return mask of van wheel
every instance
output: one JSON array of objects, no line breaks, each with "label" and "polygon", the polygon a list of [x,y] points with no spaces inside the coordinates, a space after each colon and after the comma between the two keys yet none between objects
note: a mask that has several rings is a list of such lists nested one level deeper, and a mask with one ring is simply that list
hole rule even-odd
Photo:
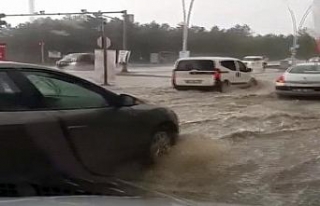
[{"label": "van wheel", "polygon": [[256,79],[255,78],[251,78],[249,82],[249,87],[254,87],[258,85],[258,83]]},{"label": "van wheel", "polygon": [[178,86],[174,86],[174,89],[178,91],[184,91],[188,89],[186,87]]},{"label": "van wheel", "polygon": [[231,88],[230,82],[227,80],[226,80],[222,82],[220,91],[221,93],[225,93],[230,91],[230,86]]}]

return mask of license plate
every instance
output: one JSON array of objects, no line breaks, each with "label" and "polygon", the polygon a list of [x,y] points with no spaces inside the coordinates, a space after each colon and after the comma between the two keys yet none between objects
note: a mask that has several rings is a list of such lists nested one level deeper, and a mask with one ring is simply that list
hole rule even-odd
[{"label": "license plate", "polygon": [[294,89],[291,91],[302,92],[310,92],[315,90],[312,89]]},{"label": "license plate", "polygon": [[189,84],[198,84],[202,83],[202,80],[186,80],[185,82]]}]

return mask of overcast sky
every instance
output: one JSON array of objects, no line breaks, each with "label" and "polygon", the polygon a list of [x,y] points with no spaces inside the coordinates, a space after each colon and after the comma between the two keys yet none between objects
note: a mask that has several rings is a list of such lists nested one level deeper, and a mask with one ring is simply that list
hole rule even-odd
[{"label": "overcast sky", "polygon": [[[229,28],[236,24],[248,24],[256,34],[277,33],[281,33],[285,34],[292,33],[292,28],[291,19],[286,6],[286,2],[290,5],[296,14],[298,21],[302,16],[313,0],[195,0],[194,10],[191,21],[191,25],[203,26],[209,29],[213,26],[216,25],[222,28]],[[89,11],[103,11],[122,10],[126,9],[135,15],[135,20],[141,23],[148,23],[154,20],[160,23],[168,23],[173,26],[175,26],[182,21],[182,11],[181,0],[35,0],[35,11],[45,10],[47,12],[76,12],[86,8]],[[28,0],[1,0],[0,13],[28,13]],[[25,21],[27,19],[19,18],[6,18],[8,22],[14,24]],[[313,28],[313,19],[311,14],[306,22],[306,26]],[[188,2],[191,0],[185,0]]]}]

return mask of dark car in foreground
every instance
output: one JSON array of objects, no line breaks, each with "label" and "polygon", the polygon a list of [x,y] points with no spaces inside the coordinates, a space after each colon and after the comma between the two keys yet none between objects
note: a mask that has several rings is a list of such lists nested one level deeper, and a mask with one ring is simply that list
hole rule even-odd
[{"label": "dark car in foreground", "polygon": [[133,206],[240,206],[242,205],[229,204],[215,203],[197,202],[185,200],[181,200],[173,197],[169,198],[168,196],[164,197],[142,198],[134,197],[118,198],[120,197],[88,196],[78,196],[76,197],[72,196],[70,197],[65,197],[43,198],[39,197],[35,198],[8,199],[0,200],[0,205],[9,206],[72,206]]},{"label": "dark car in foreground", "polygon": [[123,162],[135,159],[140,159],[155,163],[175,142],[179,132],[178,119],[175,113],[169,109],[147,104],[137,98],[124,94],[118,95],[90,82],[54,69],[44,68],[40,66],[10,62],[0,62],[0,183],[6,182],[10,183],[22,181],[33,182],[57,173],[63,177],[91,181],[97,181],[102,177],[107,177],[111,174],[114,167]]}]

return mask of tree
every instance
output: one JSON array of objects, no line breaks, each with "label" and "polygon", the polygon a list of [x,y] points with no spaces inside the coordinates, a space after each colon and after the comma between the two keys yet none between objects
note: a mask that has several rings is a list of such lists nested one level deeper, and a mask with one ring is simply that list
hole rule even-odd
[{"label": "tree", "polygon": [[[34,21],[21,24],[15,27],[7,27],[0,30],[0,42],[7,43],[8,53],[9,60],[40,63],[40,51],[39,42],[44,41],[46,50],[56,50],[66,54],[76,52],[93,52],[97,47],[96,40],[101,34],[101,27],[102,17],[98,16],[85,16],[81,15],[81,17],[66,17],[62,19],[55,19],[45,18]],[[209,31],[202,27],[194,25],[189,30],[189,47],[193,55],[208,55],[231,56],[241,58],[248,55],[265,55],[272,59],[280,59],[288,57],[290,54],[289,49],[292,42],[292,35],[276,35],[272,34],[264,35],[253,35],[252,31],[248,25],[237,25],[228,29],[221,29],[215,26]],[[149,62],[150,53],[155,53],[163,51],[173,52],[177,54],[181,50],[183,25],[179,25],[172,27],[167,24],[159,24],[154,21],[148,24],[128,23],[128,49],[132,51],[132,55],[131,62]],[[121,19],[114,18],[106,23],[107,36],[111,39],[112,43],[111,49],[117,50],[122,49],[122,29],[123,23]],[[305,59],[316,55],[314,39],[309,35],[307,31],[300,32],[299,40],[300,48],[298,51],[298,58]]]}]

